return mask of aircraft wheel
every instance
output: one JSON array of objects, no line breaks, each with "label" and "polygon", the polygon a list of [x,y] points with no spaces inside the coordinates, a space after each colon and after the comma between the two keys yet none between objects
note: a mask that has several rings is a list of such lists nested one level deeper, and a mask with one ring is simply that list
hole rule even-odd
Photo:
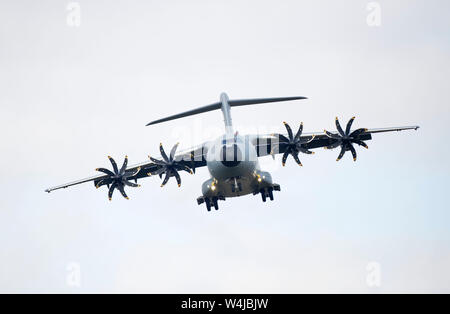
[{"label": "aircraft wheel", "polygon": [[272,188],[269,188],[268,190],[268,194],[271,201],[275,200],[274,199],[273,195],[273,191]]},{"label": "aircraft wheel", "polygon": [[262,201],[265,202],[266,202],[266,194],[264,190],[261,191]]}]

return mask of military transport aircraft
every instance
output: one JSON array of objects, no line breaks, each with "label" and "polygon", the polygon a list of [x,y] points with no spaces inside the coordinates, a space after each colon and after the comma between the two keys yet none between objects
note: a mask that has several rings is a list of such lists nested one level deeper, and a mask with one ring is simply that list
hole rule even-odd
[{"label": "military transport aircraft", "polygon": [[300,124],[298,131],[294,134],[290,126],[284,122],[287,134],[253,135],[239,135],[233,128],[231,116],[231,107],[266,103],[308,99],[304,97],[290,97],[230,100],[226,94],[222,93],[218,102],[192,110],[147,123],[147,126],[214,110],[221,109],[224,118],[225,128],[225,134],[217,139],[177,153],[178,144],[174,145],[168,156],[160,143],[160,158],[149,157],[148,161],[128,167],[128,157],[125,157],[123,164],[119,169],[113,157],[108,156],[113,169],[99,168],[95,169],[102,174],[96,176],[50,188],[46,192],[92,181],[97,188],[107,185],[109,201],[116,189],[128,200],[124,187],[139,187],[138,180],[146,177],[155,176],[164,177],[161,188],[174,176],[179,187],[181,185],[180,170],[193,174],[197,168],[206,166],[210,174],[210,178],[202,184],[202,196],[197,199],[198,205],[205,203],[208,211],[213,207],[217,210],[219,200],[251,194],[261,194],[262,201],[273,200],[273,191],[280,191],[280,186],[274,183],[270,174],[259,167],[258,158],[270,155],[282,154],[282,162],[284,166],[290,154],[298,165],[302,166],[298,154],[315,154],[312,150],[317,148],[334,149],[340,147],[340,152],[337,161],[341,159],[348,150],[356,162],[357,155],[354,144],[367,148],[365,141],[372,140],[372,134],[386,132],[408,130],[417,130],[420,126],[414,126],[368,129],[366,128],[351,129],[355,117],[351,118],[343,130],[337,117],[335,121],[337,132],[328,131],[309,133],[303,133],[303,123]]}]

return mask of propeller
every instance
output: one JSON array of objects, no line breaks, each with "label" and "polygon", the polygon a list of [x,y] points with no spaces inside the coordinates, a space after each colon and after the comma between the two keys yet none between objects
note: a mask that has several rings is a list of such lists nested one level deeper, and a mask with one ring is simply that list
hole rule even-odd
[{"label": "propeller", "polygon": [[128,178],[135,176],[139,172],[141,168],[140,167],[133,171],[125,171],[128,163],[128,158],[126,155],[122,166],[119,170],[115,161],[111,156],[107,156],[112,165],[114,171],[111,171],[105,168],[97,168],[96,171],[105,173],[108,177],[99,181],[96,186],[96,189],[103,185],[107,184],[109,188],[108,193],[108,197],[111,201],[113,193],[115,189],[119,190],[124,198],[129,199],[129,198],[125,192],[124,186],[139,187],[140,185],[133,183],[128,181]]},{"label": "propeller", "polygon": [[325,133],[329,138],[337,140],[336,142],[330,145],[325,147],[325,149],[333,149],[339,146],[341,147],[340,153],[336,161],[339,161],[344,155],[346,151],[350,150],[352,154],[354,162],[357,158],[357,154],[353,144],[357,144],[364,147],[368,149],[367,144],[360,139],[362,134],[368,130],[365,128],[360,128],[352,132],[351,131],[351,127],[355,117],[352,117],[348,122],[345,131],[342,128],[337,117],[336,116],[335,122],[338,133],[337,134],[329,132],[326,130],[324,130]]},{"label": "propeller", "polygon": [[164,173],[165,177],[161,185],[162,188],[169,180],[171,176],[174,176],[176,180],[179,188],[181,185],[181,178],[178,171],[183,170],[192,174],[194,174],[190,167],[185,164],[184,161],[176,161],[174,157],[179,144],[174,145],[170,152],[169,157],[165,152],[162,143],[160,145],[160,152],[163,160],[159,160],[149,156],[150,160],[155,163],[159,167],[156,171],[148,173],[149,176],[154,175],[159,175],[161,178]]},{"label": "propeller", "polygon": [[294,137],[291,127],[285,122],[283,122],[285,126],[288,133],[288,138],[281,134],[279,136],[280,146],[282,145],[286,147],[285,151],[282,158],[282,165],[285,166],[286,161],[289,155],[291,155],[297,163],[298,165],[303,166],[298,156],[300,152],[307,154],[314,154],[314,152],[307,149],[303,145],[311,142],[315,137],[314,135],[312,136],[301,138],[303,130],[303,122],[301,123],[299,129]]}]

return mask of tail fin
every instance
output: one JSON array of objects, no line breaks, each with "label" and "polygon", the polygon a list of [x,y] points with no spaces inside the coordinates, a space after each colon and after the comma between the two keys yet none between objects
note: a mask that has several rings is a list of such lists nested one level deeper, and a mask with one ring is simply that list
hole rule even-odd
[{"label": "tail fin", "polygon": [[[147,124],[147,126],[156,124],[172,120],[194,115],[218,109],[221,109],[224,104],[223,102],[217,102],[212,104],[195,109],[178,114],[174,115],[168,117],[153,121]],[[267,103],[276,102],[289,101],[303,99],[308,99],[305,97],[298,96],[294,97],[290,97],[268,98],[252,99],[230,100],[227,101],[230,107],[239,106],[245,106],[250,105]]]}]

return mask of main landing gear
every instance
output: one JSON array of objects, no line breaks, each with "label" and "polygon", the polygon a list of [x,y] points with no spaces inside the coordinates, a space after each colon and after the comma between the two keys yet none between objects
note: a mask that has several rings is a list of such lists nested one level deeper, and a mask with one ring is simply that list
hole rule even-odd
[{"label": "main landing gear", "polygon": [[215,197],[210,197],[212,198],[206,197],[200,197],[197,199],[198,205],[205,203],[206,207],[208,211],[211,211],[211,208],[214,207],[216,211],[217,210],[219,209],[218,202],[218,200],[225,200],[225,197],[219,196]]},{"label": "main landing gear", "polygon": [[[273,193],[273,191],[280,191],[280,187],[278,184],[274,184],[273,186],[261,189],[259,192],[261,195],[263,203],[264,201],[265,203],[268,197],[272,202],[274,200]],[[256,192],[255,195],[259,193],[257,192]]]}]

